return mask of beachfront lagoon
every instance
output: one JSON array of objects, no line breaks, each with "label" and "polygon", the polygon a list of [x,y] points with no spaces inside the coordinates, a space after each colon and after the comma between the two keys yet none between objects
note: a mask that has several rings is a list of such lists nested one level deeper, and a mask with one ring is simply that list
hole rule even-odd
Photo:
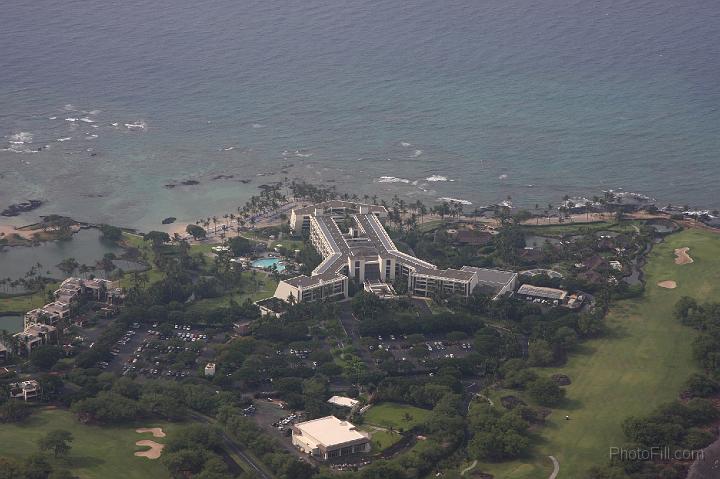
[{"label": "beachfront lagoon", "polygon": [[[123,250],[120,246],[102,239],[101,234],[97,229],[83,229],[73,235],[71,239],[66,240],[45,242],[35,246],[23,246],[7,247],[0,249],[0,278],[18,279],[24,277],[27,272],[39,262],[42,266],[38,271],[42,275],[57,279],[65,279],[68,275],[59,269],[57,265],[66,258],[74,258],[78,263],[92,267],[108,253],[113,253],[120,256]],[[115,265],[127,271],[143,268],[141,264],[120,260],[115,260]],[[100,269],[91,272],[100,277],[104,275],[104,271]]]}]

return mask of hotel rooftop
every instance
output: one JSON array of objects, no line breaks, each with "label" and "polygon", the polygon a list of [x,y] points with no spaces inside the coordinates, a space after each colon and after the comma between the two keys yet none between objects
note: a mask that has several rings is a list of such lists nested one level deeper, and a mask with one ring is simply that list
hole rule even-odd
[{"label": "hotel rooftop", "polygon": [[[380,284],[385,284],[387,288],[398,279],[408,282],[408,289],[413,295],[426,297],[438,294],[469,296],[478,284],[492,291],[496,297],[514,289],[517,282],[517,274],[513,272],[487,269],[466,266],[460,269],[440,269],[431,263],[399,251],[379,219],[387,216],[387,210],[382,206],[342,201],[333,201],[293,210],[291,216],[291,227],[298,233],[304,231],[308,233],[310,240],[323,259],[310,276],[303,275],[281,281],[274,296],[283,300],[304,301],[347,297],[348,281],[352,279],[365,287],[369,291],[375,291]],[[346,230],[341,232],[341,223]]]}]

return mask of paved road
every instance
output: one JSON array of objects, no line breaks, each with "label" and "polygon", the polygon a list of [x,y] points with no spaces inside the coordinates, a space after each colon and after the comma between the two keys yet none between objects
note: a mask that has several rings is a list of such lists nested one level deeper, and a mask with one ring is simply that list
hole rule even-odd
[{"label": "paved road", "polygon": [[553,463],[553,471],[549,477],[549,479],[556,479],[559,472],[559,463],[557,459],[553,456],[548,456],[549,458]]},{"label": "paved road", "polygon": [[[263,479],[272,479],[269,475],[250,457],[222,430],[222,436],[225,449],[232,454],[234,454],[241,458],[257,475],[259,477]],[[190,412],[189,415],[197,421],[209,424],[213,424],[214,420],[206,416],[194,412]]]}]

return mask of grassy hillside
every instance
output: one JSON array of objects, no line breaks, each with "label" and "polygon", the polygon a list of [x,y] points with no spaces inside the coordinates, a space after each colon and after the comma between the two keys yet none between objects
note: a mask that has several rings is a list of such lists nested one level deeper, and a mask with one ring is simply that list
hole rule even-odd
[{"label": "grassy hillside", "polygon": [[[720,236],[700,230],[687,230],[670,236],[651,252],[646,270],[646,291],[641,298],[619,302],[613,306],[607,318],[609,333],[606,337],[585,343],[580,352],[573,355],[565,367],[551,370],[541,369],[540,374],[560,372],[569,375],[573,383],[567,387],[567,401],[563,408],[554,411],[528,459],[505,464],[480,464],[477,469],[492,473],[498,478],[532,478],[547,477],[553,468],[547,455],[554,455],[560,462],[560,478],[578,478],[590,466],[607,463],[609,447],[623,445],[624,439],[620,424],[627,416],[647,414],[659,404],[675,399],[688,376],[697,369],[691,357],[691,343],[695,332],[677,323],[672,314],[674,304],[683,295],[705,300],[720,298]],[[693,264],[675,265],[674,249],[689,246]],[[664,280],[677,281],[677,288],[672,290],[660,288],[657,283]],[[568,414],[572,420],[563,420]]]}]

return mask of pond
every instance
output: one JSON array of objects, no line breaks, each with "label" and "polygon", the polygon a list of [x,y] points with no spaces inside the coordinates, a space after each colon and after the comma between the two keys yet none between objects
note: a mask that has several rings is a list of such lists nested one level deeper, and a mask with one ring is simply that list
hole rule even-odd
[{"label": "pond", "polygon": [[[39,262],[43,266],[39,269],[43,276],[48,276],[58,280],[69,276],[57,268],[57,264],[69,257],[75,258],[78,263],[92,266],[107,253],[122,254],[122,249],[115,244],[101,239],[101,233],[96,229],[83,229],[73,235],[71,240],[45,242],[35,246],[24,246],[6,247],[0,250],[0,277],[16,279],[24,277],[26,272]],[[99,270],[92,273],[100,276],[103,272]]]},{"label": "pond", "polygon": [[285,265],[277,258],[264,258],[253,261],[251,264],[253,267],[265,269],[272,269],[273,265],[276,265],[277,271],[280,272],[285,269]]},{"label": "pond", "polygon": [[648,222],[647,225],[655,230],[656,233],[661,234],[666,234],[671,233],[679,229],[678,225],[673,222],[669,221],[665,221],[659,220],[661,221],[656,221]]},{"label": "pond", "polygon": [[553,245],[557,245],[561,244],[561,240],[551,237],[533,235],[529,235],[525,237],[526,247],[531,248],[541,248],[547,243]]},{"label": "pond", "polygon": [[0,331],[5,330],[11,333],[15,333],[20,332],[23,328],[24,320],[23,316],[12,315],[10,316],[0,316]]}]

